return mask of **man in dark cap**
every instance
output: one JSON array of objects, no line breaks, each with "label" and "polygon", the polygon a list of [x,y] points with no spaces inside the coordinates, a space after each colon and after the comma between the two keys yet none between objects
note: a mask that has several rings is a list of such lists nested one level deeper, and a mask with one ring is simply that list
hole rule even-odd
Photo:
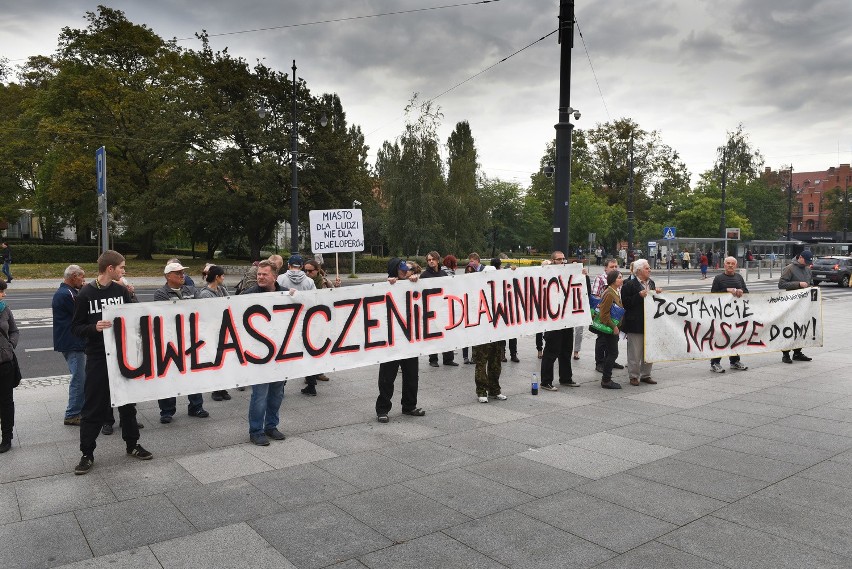
[{"label": "man in dark cap", "polygon": [[[783,270],[778,283],[778,288],[785,290],[796,290],[813,286],[812,273],[810,268],[813,256],[811,250],[804,250],[786,267]],[[802,349],[798,348],[793,350],[793,355],[791,359],[790,355],[790,351],[786,350],[782,352],[782,363],[792,364],[794,360],[806,362],[813,359],[803,354]]]}]

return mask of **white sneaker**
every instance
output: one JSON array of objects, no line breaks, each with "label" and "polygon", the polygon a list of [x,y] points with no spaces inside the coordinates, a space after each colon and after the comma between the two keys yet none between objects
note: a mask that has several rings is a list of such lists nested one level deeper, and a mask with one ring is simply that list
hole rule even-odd
[{"label": "white sneaker", "polygon": [[749,368],[740,362],[735,362],[730,364],[730,367],[732,370],[745,371]]},{"label": "white sneaker", "polygon": [[715,364],[711,364],[711,371],[715,373],[725,373],[725,371],[720,364],[719,364],[713,363]]},{"label": "white sneaker", "polygon": [[488,403],[488,397],[484,396],[480,396],[479,398],[478,396],[478,402],[481,403]]},{"label": "white sneaker", "polygon": [[507,400],[507,396],[506,396],[502,394],[499,394],[495,396],[496,399],[502,401]]}]

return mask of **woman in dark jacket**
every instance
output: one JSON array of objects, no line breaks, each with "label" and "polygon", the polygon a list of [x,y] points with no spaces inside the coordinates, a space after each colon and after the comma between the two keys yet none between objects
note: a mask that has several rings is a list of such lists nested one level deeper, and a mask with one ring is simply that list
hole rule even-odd
[{"label": "woman in dark jacket", "polygon": [[612,334],[599,333],[606,343],[605,348],[606,357],[603,364],[603,372],[601,386],[606,389],[621,389],[621,385],[611,379],[613,366],[618,355],[618,343],[620,331],[611,318],[611,309],[613,304],[623,307],[620,294],[623,282],[623,278],[619,270],[612,270],[607,275],[607,287],[604,292],[599,306],[600,322],[612,329]]},{"label": "woman in dark jacket", "polygon": [[0,279],[0,432],[3,436],[0,440],[0,453],[5,453],[11,449],[11,441],[13,437],[14,419],[15,410],[14,406],[13,391],[15,384],[14,351],[18,343],[19,333],[13,314],[5,302],[5,298],[7,286],[6,282]]},{"label": "woman in dark jacket", "polygon": [[[200,290],[198,298],[202,299],[209,298],[227,297],[230,296],[224,285],[224,270],[218,266],[209,264],[202,273],[206,282],[206,286]],[[227,390],[217,390],[212,392],[211,396],[214,401],[231,400],[232,398]]]}]

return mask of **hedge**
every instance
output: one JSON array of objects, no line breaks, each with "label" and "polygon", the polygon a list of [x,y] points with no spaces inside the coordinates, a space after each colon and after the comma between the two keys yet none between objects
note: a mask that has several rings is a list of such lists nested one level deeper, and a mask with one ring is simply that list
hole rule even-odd
[{"label": "hedge", "polygon": [[52,263],[93,263],[97,261],[99,254],[99,247],[95,245],[62,245],[40,244],[21,243],[19,244],[9,244],[12,251],[12,262],[23,264]]}]

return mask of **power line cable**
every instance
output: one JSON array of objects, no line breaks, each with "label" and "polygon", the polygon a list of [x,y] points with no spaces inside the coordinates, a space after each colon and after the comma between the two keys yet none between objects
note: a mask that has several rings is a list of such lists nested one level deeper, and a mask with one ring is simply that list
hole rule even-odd
[{"label": "power line cable", "polygon": [[591,70],[607,115],[608,116],[608,120],[612,120],[599,82],[591,59],[588,47],[586,43],[583,35],[580,29],[579,22],[575,19],[575,23],[577,27],[577,30],[583,44]]}]

